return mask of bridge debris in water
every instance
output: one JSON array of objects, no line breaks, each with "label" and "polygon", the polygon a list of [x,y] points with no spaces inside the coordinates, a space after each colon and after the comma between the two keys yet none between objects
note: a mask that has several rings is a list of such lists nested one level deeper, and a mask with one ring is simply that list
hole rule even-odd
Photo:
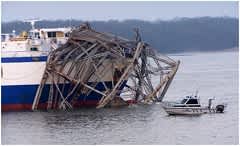
[{"label": "bridge debris in water", "polygon": [[[60,47],[52,50],[49,55],[44,73],[36,94],[32,108],[34,110],[38,109],[40,100],[42,100],[43,96],[48,96],[47,105],[46,109],[70,109],[76,107],[85,101],[90,100],[94,96],[98,97],[97,103],[95,104],[96,108],[101,108],[113,103],[124,103],[123,97],[127,96],[137,103],[144,103],[157,101],[161,101],[166,93],[177,70],[180,62],[172,60],[172,59],[159,53],[141,40],[138,30],[136,30],[136,40],[132,41],[110,34],[95,31],[86,23],[77,28],[73,29],[67,42],[67,43]],[[48,95],[43,95],[43,91],[46,87],[49,90]]]}]

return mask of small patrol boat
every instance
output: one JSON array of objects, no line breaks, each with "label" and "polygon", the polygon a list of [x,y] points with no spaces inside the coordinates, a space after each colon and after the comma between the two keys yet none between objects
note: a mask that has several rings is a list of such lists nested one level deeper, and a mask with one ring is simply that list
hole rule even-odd
[{"label": "small patrol boat", "polygon": [[179,103],[167,102],[163,102],[162,106],[165,111],[170,115],[201,115],[205,113],[223,113],[225,105],[223,104],[217,105],[214,109],[212,106],[212,100],[214,99],[209,99],[208,106],[202,106],[200,103],[200,98],[196,95],[194,96],[187,96]]}]

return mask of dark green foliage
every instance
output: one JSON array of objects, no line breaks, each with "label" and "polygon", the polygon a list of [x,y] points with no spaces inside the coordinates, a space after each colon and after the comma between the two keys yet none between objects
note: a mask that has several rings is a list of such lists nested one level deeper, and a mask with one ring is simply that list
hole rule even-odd
[{"label": "dark green foliage", "polygon": [[[114,20],[106,21],[94,21],[90,22],[91,26],[95,29],[99,31],[103,31],[108,32],[125,37],[130,39],[134,39],[134,35],[133,29],[137,27],[140,31],[143,40],[151,45],[155,48],[161,49],[161,52],[170,53],[188,51],[216,51],[236,47],[238,46],[238,19],[234,18],[224,17],[201,17],[199,18],[186,18],[176,19],[169,21],[159,21],[151,22],[139,20],[132,20],[118,21]],[[36,23],[36,28],[66,27],[70,25],[73,26],[77,26],[83,22],[79,20],[58,20],[52,21],[44,20]],[[14,29],[18,33],[24,30],[30,30],[30,25],[26,23],[18,21],[12,22],[2,23],[2,33],[10,33]]]}]

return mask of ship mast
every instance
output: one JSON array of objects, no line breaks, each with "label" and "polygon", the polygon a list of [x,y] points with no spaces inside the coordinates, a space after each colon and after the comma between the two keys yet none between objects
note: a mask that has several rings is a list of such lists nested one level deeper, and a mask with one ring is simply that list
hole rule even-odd
[{"label": "ship mast", "polygon": [[31,24],[31,28],[30,32],[33,32],[30,34],[32,38],[35,38],[35,30],[34,32],[35,28],[35,23],[41,20],[39,19],[35,18],[37,19],[29,19],[22,21],[25,22],[30,23]]},{"label": "ship mast", "polygon": [[27,19],[29,20],[25,20],[22,22],[27,22],[31,24],[31,30],[34,30],[35,28],[35,22],[41,21],[39,20],[41,19]]}]

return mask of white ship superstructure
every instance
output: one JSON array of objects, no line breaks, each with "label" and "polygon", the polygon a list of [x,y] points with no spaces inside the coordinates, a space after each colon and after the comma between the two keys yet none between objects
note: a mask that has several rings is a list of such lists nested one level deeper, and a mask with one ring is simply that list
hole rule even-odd
[{"label": "white ship superstructure", "polygon": [[36,89],[39,84],[46,65],[47,56],[50,50],[58,47],[66,42],[68,38],[71,28],[45,28],[37,29],[32,26],[32,29],[28,32],[24,31],[20,33],[17,37],[14,32],[14,30],[12,34],[1,34],[1,61],[2,63],[1,68],[2,78],[1,76],[2,94],[2,110],[10,110],[27,109],[31,109],[31,103],[34,97]]}]

